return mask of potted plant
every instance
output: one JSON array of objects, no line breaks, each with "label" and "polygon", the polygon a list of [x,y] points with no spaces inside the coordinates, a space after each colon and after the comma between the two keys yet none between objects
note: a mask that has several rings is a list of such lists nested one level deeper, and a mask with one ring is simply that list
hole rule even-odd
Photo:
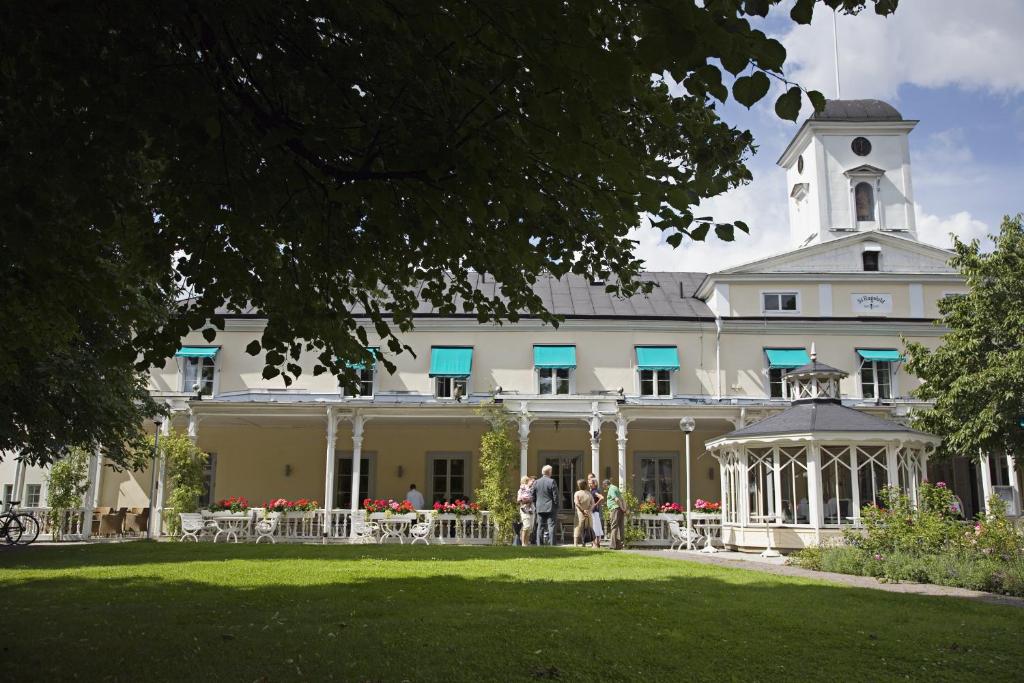
[{"label": "potted plant", "polygon": [[248,511],[250,506],[248,501],[245,497],[239,496],[233,496],[217,501],[210,506],[211,511],[215,513],[241,515],[245,515]]},{"label": "potted plant", "polygon": [[670,516],[685,515],[685,508],[680,503],[671,502],[669,503],[664,503],[659,507],[658,512],[663,515]]},{"label": "potted plant", "polygon": [[480,518],[480,505],[463,499],[457,499],[451,502],[445,501],[434,502],[432,515],[440,520],[452,522],[455,529],[455,538],[463,538],[466,534],[465,525]]},{"label": "potted plant", "polygon": [[707,501],[698,498],[695,502],[694,505],[695,512],[700,514],[721,515],[721,502]]}]

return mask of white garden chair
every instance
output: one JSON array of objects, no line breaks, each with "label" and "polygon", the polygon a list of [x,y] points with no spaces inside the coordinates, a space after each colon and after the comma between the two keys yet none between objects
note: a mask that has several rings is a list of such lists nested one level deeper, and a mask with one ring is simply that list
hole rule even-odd
[{"label": "white garden chair", "polygon": [[413,540],[412,540],[411,544],[421,541],[425,544],[429,545],[429,539],[432,529],[432,524],[429,522],[417,522],[411,526],[410,531]]},{"label": "white garden chair", "polygon": [[670,548],[672,550],[682,550],[688,546],[692,547],[696,547],[703,537],[692,529],[681,525],[676,519],[669,521],[669,530],[672,541]]},{"label": "white garden chair", "polygon": [[380,533],[380,527],[377,523],[368,521],[357,517],[353,517],[351,522],[352,526],[352,543],[377,543]]},{"label": "white garden chair", "polygon": [[180,540],[183,542],[190,538],[195,542],[199,542],[199,536],[207,531],[207,522],[200,513],[179,513],[180,523],[181,521],[182,536]]},{"label": "white garden chair", "polygon": [[271,515],[267,517],[258,519],[255,523],[254,530],[257,535],[255,543],[257,544],[264,539],[268,539],[271,543],[276,544],[274,536],[279,524],[280,517],[277,515]]}]

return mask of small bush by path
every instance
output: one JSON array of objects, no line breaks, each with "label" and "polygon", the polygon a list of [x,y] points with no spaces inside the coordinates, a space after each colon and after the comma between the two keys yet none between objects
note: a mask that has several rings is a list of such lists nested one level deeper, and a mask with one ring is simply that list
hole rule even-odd
[{"label": "small bush by path", "polygon": [[1024,597],[1024,535],[1005,517],[1005,503],[996,497],[989,501],[989,511],[973,523],[963,522],[958,515],[952,494],[941,482],[935,485],[924,483],[921,488],[919,505],[915,506],[897,488],[883,491],[884,507],[866,506],[861,514],[865,529],[847,532],[841,544],[829,544],[803,549],[791,558],[791,563],[805,568],[823,571],[876,577],[885,581],[910,581],[958,587]]}]

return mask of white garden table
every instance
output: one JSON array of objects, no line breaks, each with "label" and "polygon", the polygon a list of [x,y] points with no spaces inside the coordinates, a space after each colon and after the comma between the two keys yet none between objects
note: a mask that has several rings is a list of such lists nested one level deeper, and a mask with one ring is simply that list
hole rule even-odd
[{"label": "white garden table", "polygon": [[691,525],[695,533],[705,539],[705,544],[700,552],[709,554],[720,552],[713,544],[713,540],[721,540],[721,529],[722,519],[721,514],[691,513]]},{"label": "white garden table", "polygon": [[396,515],[388,516],[384,514],[378,519],[375,514],[373,520],[379,524],[381,531],[379,543],[383,544],[386,539],[397,539],[400,544],[404,544],[404,539],[408,536],[409,528],[416,518],[416,515]]},{"label": "white garden table", "polygon": [[249,513],[213,513],[211,521],[216,530],[214,540],[216,543],[222,534],[225,536],[225,543],[233,539],[235,543],[239,543],[239,534],[246,537],[248,530],[248,526],[250,519]]}]

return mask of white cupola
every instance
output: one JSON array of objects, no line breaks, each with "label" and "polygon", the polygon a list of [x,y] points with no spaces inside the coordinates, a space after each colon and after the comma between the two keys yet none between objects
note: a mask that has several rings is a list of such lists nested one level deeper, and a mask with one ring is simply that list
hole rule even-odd
[{"label": "white cupola", "polygon": [[904,119],[893,106],[878,100],[830,100],[822,112],[817,112],[805,121],[777,163],[786,170],[791,236],[795,247],[828,241],[851,233],[878,230],[916,239],[916,232],[908,138],[918,121]]}]

